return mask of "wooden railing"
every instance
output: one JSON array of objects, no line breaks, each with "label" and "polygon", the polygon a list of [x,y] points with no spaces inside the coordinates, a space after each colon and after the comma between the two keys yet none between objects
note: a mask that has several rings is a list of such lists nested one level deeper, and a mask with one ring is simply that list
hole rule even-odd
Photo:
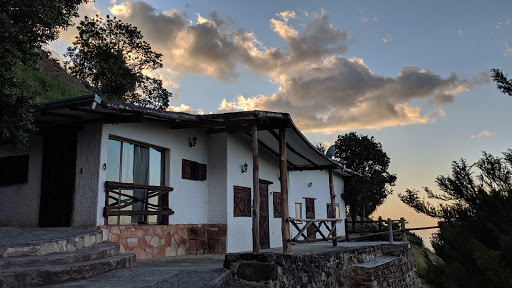
[{"label": "wooden railing", "polygon": [[[168,196],[169,192],[173,191],[173,187],[161,186],[142,185],[138,184],[107,181],[105,183],[106,196],[104,212],[105,222],[106,226],[108,223],[108,216],[115,216],[158,215],[162,216],[162,224],[168,224],[168,216],[174,214],[174,211],[168,207]],[[137,197],[123,192],[123,190],[136,190],[141,189],[145,191],[144,196],[142,197]],[[144,208],[145,209],[138,210],[124,209],[135,204],[136,203],[142,203]],[[150,199],[155,197],[161,197],[161,200],[156,203],[150,203]],[[115,200],[112,204],[109,200]],[[125,197],[122,201],[120,196]]]},{"label": "wooden railing", "polygon": [[[391,245],[394,241],[394,234],[400,234],[401,236],[400,240],[403,242],[407,242],[407,233],[405,232],[412,231],[434,229],[439,228],[439,226],[435,226],[414,228],[405,228],[406,221],[403,217],[398,220],[393,220],[389,218],[386,220],[384,220],[380,216],[378,220],[351,221],[345,221],[345,239],[339,239],[345,241],[349,241],[360,240],[365,238],[369,238],[382,235],[387,235],[388,240]],[[379,232],[367,231],[357,231],[357,224],[370,224],[373,223],[377,223],[378,226],[377,231]],[[353,236],[349,236],[350,233],[358,233],[365,232],[364,235]],[[396,229],[393,228],[393,224],[399,225],[400,226]],[[351,230],[349,230],[349,224],[352,224]]]},{"label": "wooden railing", "polygon": [[[287,218],[294,228],[297,229],[298,233],[289,240],[292,242],[302,243],[323,241],[336,240],[339,238],[336,234],[335,224],[342,222],[342,219],[335,218],[315,219],[311,219],[291,218]],[[314,232],[309,238],[305,233],[309,227],[314,227]],[[324,226],[327,231],[327,235],[325,235],[321,228]],[[321,238],[316,238],[317,232]]]}]

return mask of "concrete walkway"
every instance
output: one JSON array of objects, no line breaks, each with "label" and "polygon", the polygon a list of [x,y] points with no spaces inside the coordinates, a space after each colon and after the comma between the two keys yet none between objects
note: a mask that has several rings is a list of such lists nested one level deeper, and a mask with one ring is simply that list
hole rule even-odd
[{"label": "concrete walkway", "polygon": [[223,281],[229,272],[223,268],[224,255],[204,255],[192,256],[179,256],[150,260],[137,260],[135,267],[117,270],[112,271],[83,280],[42,287],[72,287],[76,288],[81,287],[101,288],[116,287],[225,287]]}]

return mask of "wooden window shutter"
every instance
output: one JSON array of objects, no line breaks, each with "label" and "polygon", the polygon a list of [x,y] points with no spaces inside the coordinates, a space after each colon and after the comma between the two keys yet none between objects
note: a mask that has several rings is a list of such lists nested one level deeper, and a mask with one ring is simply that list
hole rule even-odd
[{"label": "wooden window shutter", "polygon": [[190,179],[194,180],[198,180],[199,178],[199,163],[194,161],[190,161],[190,165],[191,177]]},{"label": "wooden window shutter", "polygon": [[184,159],[182,159],[182,179],[192,179],[191,168],[191,161]]},{"label": "wooden window shutter", "polygon": [[273,206],[274,218],[281,218],[282,216],[281,196],[281,193],[279,192],[273,192]]},{"label": "wooden window shutter", "polygon": [[199,162],[199,175],[198,180],[206,180],[207,178],[207,165],[205,164],[200,164]]},{"label": "wooden window shutter", "polygon": [[251,188],[248,187],[234,186],[234,217],[251,217]]}]

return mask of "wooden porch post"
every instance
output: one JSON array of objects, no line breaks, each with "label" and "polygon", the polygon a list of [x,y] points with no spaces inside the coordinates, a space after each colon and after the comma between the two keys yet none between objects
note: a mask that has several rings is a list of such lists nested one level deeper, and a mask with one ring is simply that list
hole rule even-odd
[{"label": "wooden porch post", "polygon": [[288,218],[289,218],[288,188],[288,175],[286,155],[286,140],[285,129],[281,128],[279,131],[280,140],[279,138],[280,152],[280,174],[281,196],[282,222],[282,233],[283,249],[283,253],[291,252],[290,231],[289,222]]},{"label": "wooden porch post", "polygon": [[259,179],[259,174],[258,151],[258,146],[257,127],[255,124],[252,128],[252,135],[253,157],[253,216],[252,220],[253,228],[252,226],[253,240],[253,252],[255,253],[259,252],[260,244],[260,239],[259,208],[260,202]]},{"label": "wooden porch post", "polygon": [[[333,178],[333,170],[329,168],[329,185],[331,204],[331,214],[333,215],[326,215],[329,217],[336,218],[336,205],[334,189]],[[333,236],[335,237],[337,236],[336,229],[336,221],[332,221]],[[337,246],[337,239],[333,239],[333,246]]]}]

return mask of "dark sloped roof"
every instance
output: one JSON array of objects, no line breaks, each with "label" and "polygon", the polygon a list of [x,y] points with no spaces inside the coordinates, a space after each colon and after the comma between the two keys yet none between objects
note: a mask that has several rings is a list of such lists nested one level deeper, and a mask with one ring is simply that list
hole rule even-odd
[{"label": "dark sloped roof", "polygon": [[167,124],[171,129],[204,128],[208,134],[227,132],[227,133],[239,133],[250,136],[251,127],[256,125],[258,129],[258,138],[260,145],[274,155],[279,156],[279,129],[286,129],[287,142],[287,158],[289,170],[309,170],[332,169],[345,176],[355,175],[357,174],[339,163],[328,158],[314,147],[297,128],[288,113],[264,111],[249,111],[202,115],[196,115],[179,112],[163,111],[134,105],[103,100],[95,94],[83,96],[53,101],[39,104],[35,107],[34,117],[38,126],[42,129],[58,126],[79,125],[92,122],[115,123],[138,122],[159,122]]}]

